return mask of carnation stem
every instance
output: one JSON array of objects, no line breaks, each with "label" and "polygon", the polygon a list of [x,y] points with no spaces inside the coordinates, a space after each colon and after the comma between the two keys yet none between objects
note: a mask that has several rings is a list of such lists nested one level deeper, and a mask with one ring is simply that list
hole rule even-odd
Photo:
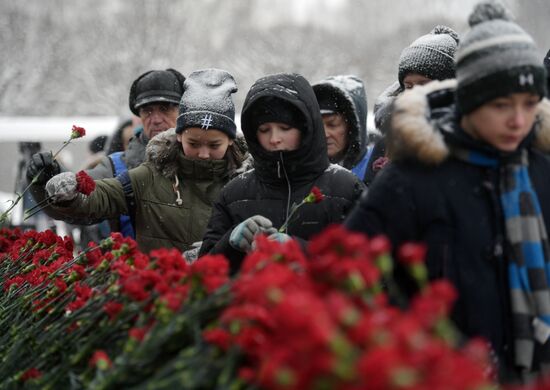
[{"label": "carnation stem", "polygon": [[[42,206],[44,206],[54,197],[52,196],[48,196],[40,202],[36,204],[30,208],[25,211],[25,212],[27,215],[24,220],[28,219],[29,218],[33,215],[34,215],[36,210],[40,211],[42,210]],[[32,213],[32,215],[28,215],[31,213]]]},{"label": "carnation stem", "polygon": [[[45,168],[44,166],[33,178],[29,184],[25,188],[16,198],[8,208],[7,210],[3,212],[0,216],[0,224],[4,223],[8,218],[10,214],[15,207],[20,201],[33,184],[37,182],[38,178],[44,172]],[[64,148],[70,144],[72,138],[68,141],[64,141],[61,147],[57,150],[55,154],[53,154],[52,160],[56,160],[56,159],[59,154]],[[37,213],[33,213],[32,215],[26,217],[24,220],[26,220],[32,216]]]}]

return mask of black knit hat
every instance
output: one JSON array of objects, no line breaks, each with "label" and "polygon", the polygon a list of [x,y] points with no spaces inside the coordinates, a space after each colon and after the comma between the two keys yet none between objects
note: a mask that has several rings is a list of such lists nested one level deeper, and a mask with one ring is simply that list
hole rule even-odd
[{"label": "black knit hat", "polygon": [[168,69],[164,70],[152,70],[144,73],[137,78],[131,85],[129,97],[129,106],[131,111],[137,116],[139,116],[139,108],[144,105],[152,103],[158,103],[165,102],[178,104],[181,98],[183,91],[183,85],[186,78],[180,73],[173,69]]},{"label": "black knit hat", "polygon": [[177,118],[176,133],[181,133],[184,129],[192,127],[198,127],[204,129],[216,129],[225,133],[233,140],[236,136],[236,126],[234,121],[235,115],[235,108],[231,95],[237,91],[237,85],[232,75],[225,70],[213,69],[205,69],[192,72],[185,81],[184,86],[184,92],[181,99],[179,107],[179,117]]},{"label": "black knit hat", "polygon": [[527,92],[535,93],[542,98],[546,92],[546,71],[540,61],[537,47],[530,35],[525,32],[522,28],[512,21],[513,16],[509,12],[501,3],[494,1],[485,1],[477,5],[469,18],[470,29],[462,38],[456,52],[457,74],[457,100],[458,108],[462,114],[467,114],[489,101],[512,93]]},{"label": "black knit hat", "polygon": [[264,123],[271,122],[276,122],[283,123],[300,130],[300,131],[304,131],[306,127],[306,119],[301,111],[293,104],[283,99],[271,96],[258,99],[250,109],[251,128],[259,129],[257,128]]},{"label": "black knit hat", "polygon": [[428,34],[424,35],[417,39],[408,47],[403,50],[399,59],[398,74],[399,83],[403,88],[403,80],[408,74],[417,73],[426,77],[432,80],[443,80],[455,77],[455,72],[454,55],[459,39],[458,34],[452,29],[446,26],[438,25]]}]

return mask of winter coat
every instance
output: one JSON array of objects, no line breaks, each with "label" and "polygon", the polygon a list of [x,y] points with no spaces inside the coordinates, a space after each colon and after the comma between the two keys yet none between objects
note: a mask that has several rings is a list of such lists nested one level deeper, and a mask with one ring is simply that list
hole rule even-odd
[{"label": "winter coat", "polygon": [[[407,241],[421,241],[427,244],[428,250],[426,262],[430,279],[447,278],[454,284],[459,294],[452,316],[461,331],[468,337],[481,336],[489,340],[501,362],[502,376],[515,375],[508,365],[511,360],[511,319],[506,259],[502,253],[505,232],[504,217],[500,203],[498,168],[476,166],[458,159],[448,153],[451,146],[484,152],[502,160],[507,157],[490,146],[467,135],[461,128],[453,104],[456,81],[448,80],[443,82],[436,81],[407,92],[396,100],[396,109],[392,121],[392,131],[388,141],[394,157],[391,164],[380,173],[359,205],[350,215],[345,223],[348,228],[371,235],[386,234],[395,247]],[[528,148],[530,178],[540,201],[546,228],[550,232],[550,159],[542,152],[550,150],[550,102],[544,100],[539,106],[539,118],[541,125],[537,124],[520,147]]]},{"label": "winter coat", "polygon": [[[200,241],[204,233],[214,200],[233,172],[229,172],[227,160],[214,160],[204,161],[187,159],[183,154],[181,144],[177,140],[173,128],[154,137],[146,147],[146,162],[129,172],[136,205],[135,212],[135,222],[136,240],[140,249],[145,252],[158,248],[176,248],[182,251],[189,249],[192,243]],[[79,196],[71,204],[56,207],[57,211],[63,215],[65,220],[86,217],[92,220],[98,220],[115,217],[121,214],[128,214],[128,207],[122,186],[117,179],[112,178],[96,181],[96,189],[89,197]]]},{"label": "winter coat", "polygon": [[[288,226],[288,234],[295,238],[306,241],[332,223],[340,223],[363,191],[363,183],[347,170],[337,165],[329,163],[327,154],[324,128],[317,101],[310,84],[300,75],[279,74],[266,77],[257,81],[253,86],[246,97],[241,117],[242,129],[256,168],[235,178],[223,189],[219,199],[215,203],[203,242],[200,254],[211,253],[223,253],[229,258],[232,272],[236,272],[240,266],[245,254],[232,248],[229,243],[230,234],[234,227],[249,217],[259,214],[271,220],[275,228],[281,227],[289,214],[292,205],[300,203],[315,185],[325,194],[325,199],[317,204],[306,204],[299,209]],[[301,145],[297,150],[285,152],[269,152],[262,148],[256,136],[257,129],[252,125],[251,111],[256,102],[263,97],[277,97],[291,103],[302,112],[306,120],[305,129],[302,133]]]},{"label": "winter coat", "polygon": [[362,81],[353,76],[344,75],[329,77],[314,85],[314,89],[316,93],[329,93],[343,105],[341,114],[345,117],[348,127],[348,144],[343,157],[339,164],[351,171],[362,180],[364,180],[369,155],[368,150],[367,117],[368,112],[367,105],[367,100],[364,86]]}]

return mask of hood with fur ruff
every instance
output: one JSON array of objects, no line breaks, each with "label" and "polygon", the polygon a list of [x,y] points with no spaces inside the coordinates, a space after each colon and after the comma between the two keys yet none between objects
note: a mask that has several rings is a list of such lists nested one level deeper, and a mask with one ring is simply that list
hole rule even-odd
[{"label": "hood with fur ruff", "polygon": [[[396,99],[391,120],[392,126],[388,140],[388,147],[392,160],[415,159],[427,165],[437,165],[443,162],[449,155],[449,148],[444,139],[443,132],[450,132],[454,129],[443,117],[454,111],[454,94],[457,84],[455,79],[440,81],[433,81],[423,86],[418,86],[406,91]],[[534,147],[546,153],[550,152],[550,102],[547,98],[543,98],[538,107],[537,122],[535,122]]]}]

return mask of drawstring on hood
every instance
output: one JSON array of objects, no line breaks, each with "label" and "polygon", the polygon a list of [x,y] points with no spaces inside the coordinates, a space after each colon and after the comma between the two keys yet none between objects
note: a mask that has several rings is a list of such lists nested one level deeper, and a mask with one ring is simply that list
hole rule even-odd
[{"label": "drawstring on hood", "polygon": [[179,206],[181,206],[183,202],[179,191],[179,181],[177,175],[175,175],[175,182],[173,185],[174,192],[177,194],[176,204]]},{"label": "drawstring on hood", "polygon": [[[288,192],[287,199],[287,203],[285,213],[285,219],[288,219],[290,211],[290,204],[292,193],[292,189],[290,181],[285,168],[284,161],[283,152],[279,152],[280,160],[282,163],[283,172],[287,183]],[[287,233],[288,228],[288,224],[285,230],[285,233]]]}]

